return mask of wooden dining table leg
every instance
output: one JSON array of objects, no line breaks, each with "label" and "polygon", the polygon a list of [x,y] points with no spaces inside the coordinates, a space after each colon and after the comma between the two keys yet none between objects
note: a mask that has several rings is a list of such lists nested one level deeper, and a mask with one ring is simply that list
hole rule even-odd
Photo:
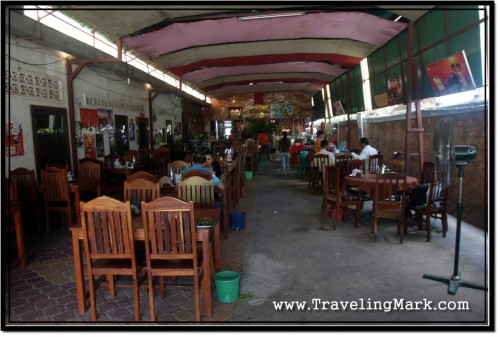
[{"label": "wooden dining table leg", "polygon": [[77,298],[78,307],[79,313],[83,315],[86,311],[85,290],[82,255],[81,254],[81,248],[80,241],[76,232],[72,231],[73,256],[74,260],[75,274],[75,278]]},{"label": "wooden dining table leg", "polygon": [[205,307],[205,316],[210,319],[212,315],[211,294],[211,262],[210,255],[211,257],[210,246],[210,238],[206,232],[207,238],[203,240],[202,246],[204,259],[203,262],[203,280],[202,289]]},{"label": "wooden dining table leg", "polygon": [[216,224],[214,232],[214,242],[214,259],[215,271],[220,273],[221,269],[220,248],[220,216],[217,220],[218,223]]},{"label": "wooden dining table leg", "polygon": [[224,228],[223,229],[224,235],[224,239],[228,240],[229,236],[229,207],[228,202],[227,189],[225,189],[222,194],[223,196],[223,207],[222,211],[223,219],[223,224]]},{"label": "wooden dining table leg", "polygon": [[18,253],[19,263],[20,268],[26,268],[27,262],[25,251],[24,238],[23,234],[22,221],[21,210],[20,206],[15,206],[12,214],[14,221],[16,236],[16,241]]}]

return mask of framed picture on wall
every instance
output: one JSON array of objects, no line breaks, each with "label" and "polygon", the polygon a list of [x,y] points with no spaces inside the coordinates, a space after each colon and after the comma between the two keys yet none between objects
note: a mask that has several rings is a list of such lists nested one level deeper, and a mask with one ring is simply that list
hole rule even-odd
[{"label": "framed picture on wall", "polygon": [[426,66],[426,70],[433,90],[435,95],[439,96],[473,90],[476,88],[469,66],[465,52],[466,51],[461,51],[446,58]]},{"label": "framed picture on wall", "polygon": [[174,135],[181,135],[182,133],[182,122],[176,122],[174,125]]}]

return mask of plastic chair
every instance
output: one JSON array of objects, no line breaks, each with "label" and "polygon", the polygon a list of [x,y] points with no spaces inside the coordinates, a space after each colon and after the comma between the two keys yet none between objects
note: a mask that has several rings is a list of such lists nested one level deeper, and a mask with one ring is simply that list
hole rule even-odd
[{"label": "plastic chair", "polygon": [[308,151],[302,151],[297,154],[298,161],[298,165],[296,173],[296,178],[305,174],[309,171],[310,167],[309,162],[308,164],[307,159]]},{"label": "plastic chair", "polygon": [[[211,277],[203,274],[202,257],[197,255],[197,249],[195,229],[194,202],[187,202],[171,197],[163,197],[148,203],[142,203],[142,218],[144,229],[148,283],[148,288],[151,320],[155,322],[154,278],[159,276],[162,281],[165,276],[174,278],[179,276],[192,277],[194,282],[195,317],[197,322],[201,320],[200,307],[200,284],[203,277]],[[161,299],[165,298],[164,283],[160,282]]]},{"label": "plastic chair", "polygon": [[[134,294],[134,306],[135,322],[140,320],[139,286],[145,278],[139,279],[139,274],[144,263],[137,259],[135,251],[130,202],[122,202],[109,197],[103,196],[86,203],[80,202],[82,228],[84,237],[84,244],[86,263],[89,282],[90,303],[92,320],[97,320],[97,305],[95,297],[95,288],[99,286],[93,276],[107,275],[112,278],[116,275],[131,275]],[[114,298],[114,287],[110,292]]]}]

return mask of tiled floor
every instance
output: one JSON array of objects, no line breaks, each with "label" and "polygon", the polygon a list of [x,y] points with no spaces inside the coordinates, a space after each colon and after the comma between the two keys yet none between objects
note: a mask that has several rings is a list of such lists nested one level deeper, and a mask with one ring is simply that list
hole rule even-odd
[{"label": "tiled floor", "polygon": [[[368,209],[362,213],[362,223],[360,229],[354,229],[351,223],[339,223],[333,232],[329,220],[320,216],[321,193],[307,189],[307,177],[297,179],[294,172],[286,177],[281,174],[279,161],[260,164],[258,173],[247,182],[245,195],[238,206],[239,210],[246,211],[245,229],[239,231],[231,230],[229,240],[221,240],[222,270],[235,270],[242,274],[239,299],[232,303],[219,303],[213,291],[212,318],[201,317],[203,325],[231,325],[238,324],[298,322],[308,324],[314,321],[332,324],[352,321],[355,328],[360,322],[419,322],[462,324],[482,322],[487,316],[486,297],[490,293],[462,287],[456,296],[446,295],[446,285],[421,278],[424,273],[449,274],[453,265],[456,219],[449,215],[450,231],[445,239],[440,235],[440,222],[434,222],[431,242],[426,242],[424,233],[412,228],[403,245],[399,244],[394,224],[381,225],[375,238],[370,232],[370,219]],[[10,325],[43,325],[74,324],[92,326],[90,312],[80,315],[77,309],[70,235],[61,230],[47,239],[27,238],[29,250],[27,268],[22,270],[15,268],[4,274],[6,295],[5,302],[5,324]],[[458,312],[449,311],[441,312],[336,312],[334,316],[324,312],[279,311],[273,308],[273,301],[280,300],[308,299],[310,297],[341,299],[429,298],[435,300],[466,300],[474,310]],[[467,279],[484,284],[487,276],[487,238],[482,230],[464,223],[460,267]],[[192,325],[194,320],[193,292],[188,288],[170,288],[165,300],[156,299],[157,325]],[[94,324],[132,324],[134,316],[132,290],[119,287],[115,298],[110,298],[105,288],[98,291],[98,321]],[[149,326],[149,301],[146,291],[141,291],[141,324]]]},{"label": "tiled floor", "polygon": [[[34,238],[27,234],[26,243],[28,251],[28,266],[24,269],[14,268],[5,274],[5,325],[47,324],[92,322],[89,309],[83,316],[78,313],[75,285],[71,237],[66,230],[60,229],[47,238],[43,237]],[[194,309],[193,292],[190,287],[173,287],[168,289],[165,301],[156,298],[156,324],[194,321]],[[131,288],[118,288],[115,298],[110,298],[108,290],[101,288],[97,291],[98,309],[98,322],[132,322],[134,318],[133,293]],[[247,228],[240,230],[231,230],[229,240],[221,240],[222,270],[233,270],[242,273]],[[234,303],[218,303],[214,289],[212,300],[212,318],[204,317],[202,309],[202,322],[223,322],[232,320]],[[140,295],[141,321],[147,322],[149,318],[149,301],[147,293],[144,289]],[[244,210],[252,196],[250,194],[253,185],[249,182],[246,187],[246,194],[238,206],[238,210]]]}]

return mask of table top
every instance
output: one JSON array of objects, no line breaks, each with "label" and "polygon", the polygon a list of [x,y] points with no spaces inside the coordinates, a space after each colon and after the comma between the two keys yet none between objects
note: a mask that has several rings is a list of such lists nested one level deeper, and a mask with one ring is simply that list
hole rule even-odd
[{"label": "table top", "polygon": [[[345,185],[355,186],[358,187],[364,191],[370,193],[372,189],[374,189],[376,182],[376,174],[367,173],[362,177],[358,177],[347,175],[344,177],[344,181]],[[414,187],[418,185],[418,180],[416,177],[406,176],[406,182],[408,186]]]}]

